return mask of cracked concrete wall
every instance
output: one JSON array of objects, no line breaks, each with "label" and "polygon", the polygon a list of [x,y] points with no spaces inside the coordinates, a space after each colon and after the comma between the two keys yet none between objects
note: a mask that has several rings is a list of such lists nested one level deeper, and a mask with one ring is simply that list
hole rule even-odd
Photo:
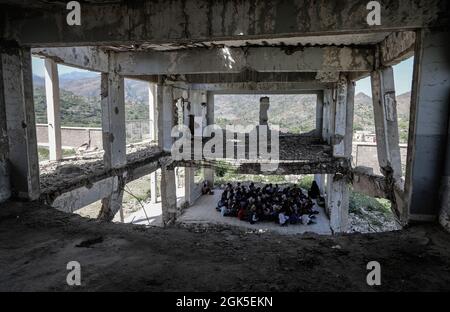
[{"label": "cracked concrete wall", "polygon": [[201,40],[215,40],[237,38],[244,40],[263,36],[267,38],[313,33],[318,34],[336,34],[342,31],[363,31],[419,28],[446,24],[448,20],[449,4],[447,0],[419,0],[385,1],[381,2],[382,25],[374,27],[367,24],[366,19],[368,12],[366,8],[367,1],[359,0],[340,1],[308,0],[279,1],[275,0],[258,1],[250,0],[246,1],[174,0],[147,0],[138,4],[134,1],[123,1],[118,3],[92,4],[83,2],[81,9],[82,17],[82,27],[67,27],[65,20],[67,12],[64,3],[41,4],[34,1],[22,2],[23,11],[3,5],[2,10],[6,20],[2,37],[8,40],[16,41],[24,45],[92,45],[102,42],[110,42],[121,43],[147,41],[163,42],[193,42]]}]

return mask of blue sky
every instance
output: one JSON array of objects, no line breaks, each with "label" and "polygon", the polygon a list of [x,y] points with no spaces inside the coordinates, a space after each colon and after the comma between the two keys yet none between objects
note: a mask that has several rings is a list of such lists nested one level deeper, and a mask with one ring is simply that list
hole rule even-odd
[{"label": "blue sky", "polygon": [[[412,76],[413,68],[413,57],[410,58],[395,66],[394,67],[394,77],[396,90],[396,94],[399,95],[411,91]],[[370,77],[357,81],[356,86],[356,93],[362,92],[370,96],[371,96],[371,90]],[[43,59],[33,57],[33,74],[40,76],[44,76]],[[85,70],[75,68],[62,65],[58,65],[59,75],[66,74],[72,72],[84,72]]]}]

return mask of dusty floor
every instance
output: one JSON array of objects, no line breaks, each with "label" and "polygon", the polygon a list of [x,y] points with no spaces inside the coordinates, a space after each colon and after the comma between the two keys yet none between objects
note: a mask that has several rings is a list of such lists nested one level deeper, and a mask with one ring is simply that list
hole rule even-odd
[{"label": "dusty floor", "polygon": [[[146,228],[127,224],[104,223],[60,212],[34,204],[10,203],[0,205],[0,291],[112,290],[185,291],[234,291],[261,290],[265,291],[374,290],[450,290],[450,235],[437,226],[420,226],[397,232],[378,234],[354,234],[334,237],[311,235],[284,236],[276,234],[258,234],[246,233],[230,228],[213,227],[206,232],[201,228],[192,229],[176,228]],[[81,263],[82,286],[73,289],[66,284],[66,264],[73,259]],[[382,285],[373,289],[366,284],[366,263],[374,260],[381,262]]]}]

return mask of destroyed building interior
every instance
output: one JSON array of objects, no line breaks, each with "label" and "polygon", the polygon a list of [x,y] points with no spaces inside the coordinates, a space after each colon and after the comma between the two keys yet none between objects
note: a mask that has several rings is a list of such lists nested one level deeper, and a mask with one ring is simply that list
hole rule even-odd
[{"label": "destroyed building interior", "polygon": [[[65,290],[68,286],[58,282],[50,272],[65,272],[67,261],[78,258],[91,265],[85,289],[106,290],[217,290],[227,286],[229,290],[315,290],[341,288],[360,290],[368,286],[351,278],[340,284],[334,274],[324,278],[323,271],[346,261],[354,264],[377,255],[391,265],[386,270],[402,280],[408,269],[401,261],[410,261],[421,268],[417,279],[434,281],[420,287],[440,288],[449,283],[450,241],[445,231],[450,231],[450,57],[448,24],[449,2],[443,0],[387,1],[392,5],[383,6],[381,25],[371,26],[366,23],[366,1],[232,1],[182,0],[160,1],[93,0],[81,2],[81,25],[66,25],[66,1],[0,1],[0,208],[1,262],[9,269],[1,272],[0,289],[31,290]],[[280,238],[274,234],[245,234],[236,229],[184,227],[176,220],[202,196],[194,177],[195,168],[203,168],[203,179],[213,186],[217,165],[228,161],[240,173],[274,175],[313,175],[325,199],[325,210],[331,235]],[[286,94],[316,94],[315,130],[303,134],[281,134],[279,140],[279,157],[276,171],[263,172],[261,161],[220,155],[215,158],[174,159],[170,151],[175,140],[171,133],[174,126],[184,125],[192,130],[192,141],[200,132],[200,142],[203,129],[215,122],[215,96],[230,94],[262,94],[267,95]],[[83,157],[62,158],[58,64],[94,71],[101,74],[101,115],[102,149]],[[352,151],[355,81],[369,77],[371,81],[379,175],[369,168],[351,166]],[[349,197],[351,190],[390,201],[392,212],[403,229],[390,233],[345,235],[349,227]],[[111,222],[121,210],[125,184],[150,174],[152,197],[159,189],[163,227],[153,228]],[[148,84],[150,139],[140,144],[126,144],[124,79],[136,79]],[[403,165],[401,159],[393,66],[414,56],[407,158]],[[31,56],[44,60],[48,131],[49,162],[38,162]],[[269,267],[285,260],[284,267],[294,266],[295,251],[300,255],[299,265],[311,265],[308,272],[288,281],[286,276],[296,273],[279,271],[268,282]],[[72,213],[100,200],[101,208],[95,219],[82,218]],[[184,202],[177,201],[176,168],[183,168]],[[253,270],[236,264],[244,253],[262,264]],[[385,289],[419,288],[415,281],[393,282]],[[197,263],[201,263],[204,271],[216,274],[215,284],[194,270]],[[291,250],[282,258],[278,240]],[[27,264],[45,262],[35,273]],[[86,241],[92,243],[89,253],[78,246]],[[355,277],[366,269],[361,266],[350,273]],[[447,272],[438,278],[439,270],[431,272],[434,266]],[[244,135],[244,147],[248,152],[249,140]],[[238,277],[253,281],[253,286]],[[335,275],[344,275],[340,268]]]}]

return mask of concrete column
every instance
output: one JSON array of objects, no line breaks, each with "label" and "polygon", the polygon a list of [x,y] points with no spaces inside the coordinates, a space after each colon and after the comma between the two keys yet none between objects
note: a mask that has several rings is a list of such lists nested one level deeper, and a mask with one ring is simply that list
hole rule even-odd
[{"label": "concrete column", "polygon": [[[316,135],[320,137],[325,141],[327,133],[327,117],[328,119],[327,112],[328,106],[325,100],[325,92],[322,92],[317,95],[316,114]],[[322,194],[325,192],[325,175],[321,174],[314,174],[314,180],[317,184]]]},{"label": "concrete column", "polygon": [[0,203],[6,201],[11,195],[10,181],[8,161],[9,149],[8,144],[7,127],[6,122],[5,101],[3,89],[3,78],[2,61],[0,61]]},{"label": "concrete column", "polygon": [[328,143],[328,144],[332,144],[332,135],[334,132],[335,117],[336,104],[334,96],[336,92],[335,93],[335,89],[327,89],[325,90],[324,91],[324,104],[326,107],[327,120],[326,125],[326,136],[325,136]]},{"label": "concrete column", "polygon": [[175,170],[164,167],[161,170],[161,187],[160,185],[161,193],[162,217],[164,227],[165,226],[171,224],[176,220],[177,214],[177,202],[176,193]]},{"label": "concrete column", "polygon": [[167,152],[171,152],[173,141],[171,135],[171,131],[174,124],[174,108],[175,106],[173,101],[172,86],[170,86],[159,84],[157,88],[157,110],[158,132],[158,143],[161,148]]},{"label": "concrete column", "polygon": [[346,135],[346,127],[347,105],[347,87],[348,83],[346,77],[342,74],[338,82],[336,93],[337,92],[334,120],[335,120],[334,126],[333,139],[333,157],[345,157],[345,147],[344,138]]},{"label": "concrete column", "polygon": [[322,137],[323,132],[323,128],[324,108],[324,101],[323,92],[321,92],[317,94],[316,109],[316,126],[315,135],[318,137]]},{"label": "concrete column", "polygon": [[194,167],[185,167],[185,201],[189,204],[187,205],[192,205],[194,200],[192,194],[195,185],[194,181],[195,169]]},{"label": "concrete column", "polygon": [[156,109],[157,111],[157,84],[153,83],[149,83],[149,109],[150,131],[150,140],[153,142],[157,142],[158,136],[158,131],[157,114]]},{"label": "concrete column", "polygon": [[[158,142],[158,124],[157,115],[158,117],[157,109],[158,105],[157,104],[157,84],[153,83],[149,83],[149,109],[150,131],[150,138],[151,142]],[[153,204],[158,202],[157,185],[157,171],[150,173],[150,187],[151,199],[150,199]]]},{"label": "concrete column", "polygon": [[[31,55],[29,49],[19,49],[13,48],[1,54],[2,72],[1,80],[3,92],[3,98],[0,104],[4,105],[4,119],[6,119],[6,134],[8,137],[8,145],[9,173],[11,193],[14,196],[25,199],[33,200],[38,198],[40,193],[39,182],[39,167],[37,145],[33,93],[32,76]],[[8,185],[5,177],[1,177],[1,184]],[[3,163],[0,170],[5,172],[5,161]],[[6,153],[2,152],[0,155],[0,160],[5,157]],[[2,197],[7,197],[9,192],[5,191]],[[2,145],[6,145],[5,136],[2,140]],[[5,127],[4,120],[1,127]],[[2,135],[4,136],[4,128]]]},{"label": "concrete column", "polygon": [[[207,125],[213,125],[214,123],[214,93],[210,92],[207,92]],[[212,188],[214,185],[214,180],[215,172],[214,168],[204,168],[204,177],[205,179],[210,185]]]},{"label": "concrete column", "polygon": [[[354,101],[355,86],[353,82],[348,80],[345,76],[341,75],[337,88],[337,95],[335,103],[336,107],[334,121],[335,125],[334,130],[338,130],[339,134],[331,133],[335,141],[334,150],[340,157],[351,158],[352,147],[353,127]],[[348,231],[348,220],[349,198],[350,191],[348,178],[342,174],[327,175],[327,209],[330,219],[330,226],[334,234]]]},{"label": "concrete column", "polygon": [[383,69],[372,72],[371,77],[373,105],[374,110],[378,160],[379,160],[380,170],[385,176],[391,176],[397,181],[402,177],[401,164],[397,111],[395,92],[394,76],[392,67],[388,67]]},{"label": "concrete column", "polygon": [[[101,80],[101,95],[102,117],[103,144],[104,154],[104,163],[106,169],[111,169],[121,167],[126,164],[126,138],[125,115],[124,86],[124,78],[114,73],[102,73]],[[126,177],[119,176],[116,185],[110,196],[102,199],[102,207],[98,218],[103,220],[110,221],[114,218],[115,214],[122,208],[123,190],[125,183]]]},{"label": "concrete column", "polygon": [[151,199],[151,203],[156,203],[158,202],[157,185],[157,172],[155,171],[150,174],[150,185]]},{"label": "concrete column", "polygon": [[[184,184],[185,189],[184,190],[184,194],[185,202],[189,206],[193,203],[192,192],[194,188],[194,168],[192,167],[185,167],[184,170],[185,174],[184,179],[185,179]],[[187,102],[184,106],[184,125],[188,127],[189,127],[190,118],[191,112],[191,104]]]},{"label": "concrete column", "polygon": [[414,63],[413,81],[411,101],[410,127],[408,145],[408,155],[405,185],[406,212],[409,213],[409,221],[435,221],[439,213],[439,208],[443,206],[440,192],[443,188],[442,182],[446,175],[446,158],[450,93],[450,69],[448,59],[450,48],[450,31],[428,30],[421,30],[416,33],[416,45]]},{"label": "concrete column", "polygon": [[47,115],[49,146],[49,156],[50,160],[59,160],[62,158],[61,135],[60,101],[59,82],[57,63],[50,59],[45,59],[45,85],[46,93]]},{"label": "concrete column", "polygon": [[349,189],[348,182],[345,176],[340,175],[336,174],[337,175],[329,175],[328,186],[328,202],[329,208],[330,226],[333,233],[340,233],[348,231],[348,219],[349,197]]},{"label": "concrete column", "polygon": [[444,227],[448,231],[450,231],[450,113],[449,115],[448,122],[449,126],[448,127],[447,141],[447,145],[445,172],[442,181],[442,187],[443,193],[442,191],[441,206],[440,216],[439,218],[440,222]]}]

